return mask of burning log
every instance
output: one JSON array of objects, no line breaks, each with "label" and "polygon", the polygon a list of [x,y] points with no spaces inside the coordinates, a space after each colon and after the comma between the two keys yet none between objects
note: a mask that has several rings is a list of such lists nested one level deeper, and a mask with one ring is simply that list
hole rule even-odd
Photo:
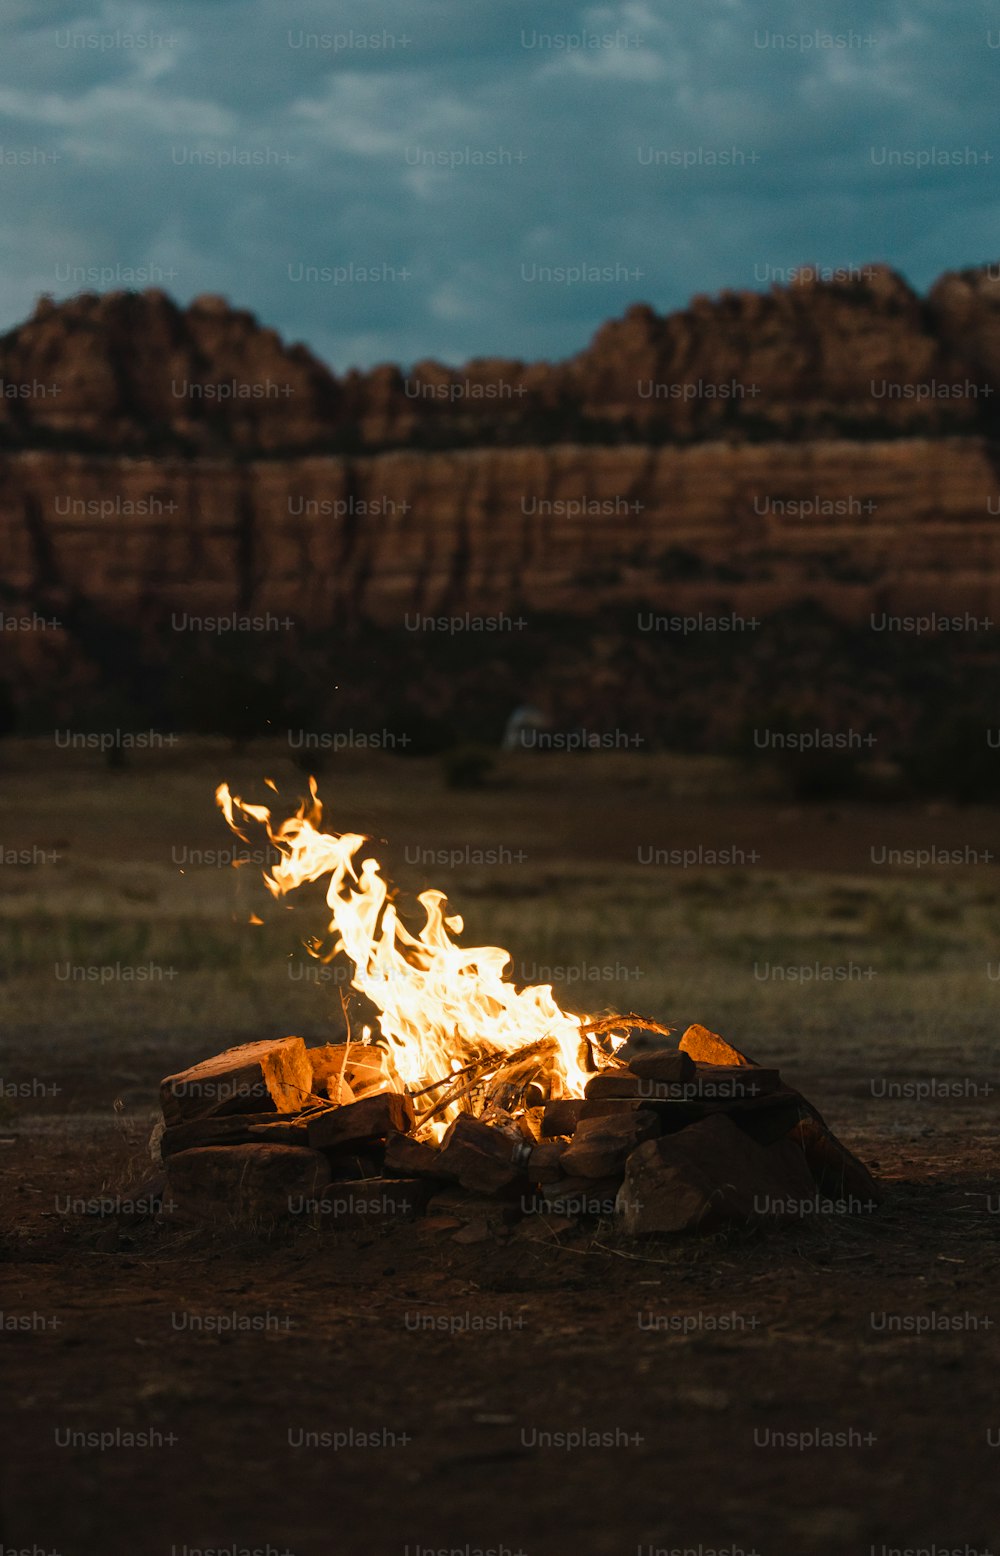
[{"label": "burning log", "polygon": [[545,1108],[542,1104],[524,1108],[513,1115],[515,1123],[524,1138],[538,1144],[543,1138],[543,1123]]},{"label": "burning log", "polygon": [[318,1095],[337,1106],[346,1106],[359,1099],[357,1094],[343,1077],[339,1075],[331,1075],[318,1082],[314,1078],[314,1084]]},{"label": "burning log", "polygon": [[235,1047],[163,1080],[159,1094],[167,1126],[187,1121],[236,1113],[295,1112],[311,1098],[313,1072],[302,1039],[293,1036],[277,1040],[256,1042]]},{"label": "burning log", "polygon": [[546,1037],[534,1041],[508,1055],[493,1053],[480,1056],[458,1071],[411,1094],[416,1098],[446,1086],[450,1089],[420,1116],[420,1127],[477,1092],[482,1092],[484,1105],[495,1103],[506,1110],[518,1104],[536,1086],[536,1077],[548,1069],[550,1075],[558,1050],[554,1039]]},{"label": "burning log", "polygon": [[[392,1057],[385,1049],[372,1044],[344,1043],[323,1045],[308,1051],[313,1073],[314,1091],[339,1103],[347,1103],[365,1096],[370,1092],[388,1090],[402,1091],[403,1087]],[[348,1095],[340,1095],[345,1085]]]}]

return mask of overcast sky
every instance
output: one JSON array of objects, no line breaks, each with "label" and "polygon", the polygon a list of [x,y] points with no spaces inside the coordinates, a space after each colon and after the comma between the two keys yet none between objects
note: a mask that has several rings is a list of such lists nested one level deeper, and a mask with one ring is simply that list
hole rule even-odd
[{"label": "overcast sky", "polygon": [[[638,0],[615,6],[540,0],[169,0],[157,6],[115,1],[3,0],[0,127],[3,229],[0,329],[22,321],[39,295],[147,283],[140,266],[183,303],[202,292],[221,292],[291,340],[301,339],[337,369],[432,356],[455,363],[477,354],[558,359],[584,347],[599,323],[639,299],[665,311],[726,286],[764,288],[803,261],[844,268],[887,260],[922,290],[943,270],[1000,260],[999,138],[1000,0],[840,0]],[[571,279],[545,279],[545,267],[568,269]]]}]

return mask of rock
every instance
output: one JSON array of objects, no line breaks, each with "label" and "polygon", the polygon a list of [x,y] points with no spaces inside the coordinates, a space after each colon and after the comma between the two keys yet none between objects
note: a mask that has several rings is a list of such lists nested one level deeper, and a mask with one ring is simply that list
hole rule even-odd
[{"label": "rock", "polygon": [[[0,544],[11,605],[80,602],[80,620],[117,624],[134,635],[136,653],[153,657],[174,608],[225,620],[248,604],[325,631],[333,609],[339,622],[397,625],[404,610],[495,612],[516,596],[528,609],[606,614],[629,594],[660,611],[698,610],[717,597],[735,611],[761,615],[805,597],[841,619],[867,622],[871,610],[988,610],[998,584],[981,494],[995,483],[982,392],[1000,372],[1000,313],[989,267],[944,275],[924,301],[897,275],[873,266],[865,276],[707,298],[664,317],[641,305],[606,323],[587,346],[561,364],[484,360],[405,373],[390,364],[337,377],[302,346],[287,346],[245,310],[222,304],[181,307],[162,291],[87,293],[44,305],[0,340],[0,464],[4,484]],[[65,668],[72,689],[103,673],[90,640],[66,615],[58,631],[10,633],[10,678],[30,668],[24,699]],[[787,517],[753,512],[755,497],[770,493],[830,504],[791,538]],[[607,505],[588,519],[587,538],[604,578],[580,587],[580,524],[572,501],[583,489]],[[744,396],[641,396],[640,383],[699,383],[754,386]],[[543,492],[567,510],[547,513],[543,545],[519,509],[518,494]],[[621,524],[616,502],[625,492],[640,505],[648,558],[636,565],[633,529]],[[178,385],[277,387],[276,395],[220,399],[173,392]],[[458,676],[448,696],[435,684],[435,716],[451,716],[478,693]],[[874,379],[900,385],[936,384],[957,394],[873,396]],[[224,662],[206,643],[199,672],[178,660],[178,687]],[[593,695],[594,660],[580,653],[573,695]],[[358,664],[354,692],[371,701],[386,684]],[[262,633],[255,664],[266,676],[281,650]],[[631,685],[656,663],[640,657],[621,672]],[[440,397],[413,396],[413,378],[441,386]],[[854,516],[854,496],[863,492],[875,506]],[[369,511],[385,521],[357,528]],[[479,400],[466,384],[492,388]]]},{"label": "rock", "polygon": [[[580,1114],[580,1121],[617,1115],[631,1115],[650,1104],[639,1098],[617,1098],[613,1097],[586,1100]],[[692,1109],[684,1115],[685,1121],[698,1117],[704,1116],[704,1109]],[[677,1104],[678,1109],[683,1108],[684,1104]]]},{"label": "rock", "polygon": [[547,1137],[573,1135],[584,1107],[584,1099],[567,1098],[550,1101],[545,1106],[542,1121],[542,1136]]},{"label": "rock", "polygon": [[677,1088],[678,1093],[689,1100],[729,1105],[757,1101],[766,1095],[778,1093],[782,1086],[780,1071],[751,1062],[741,1065],[726,1065],[700,1062],[695,1065],[694,1077]]},{"label": "rock", "polygon": [[560,1166],[566,1175],[598,1179],[607,1177],[624,1168],[631,1153],[640,1143],[659,1133],[659,1120],[648,1109],[638,1109],[634,1112],[581,1120],[571,1142],[563,1153]]},{"label": "rock", "polygon": [[475,1244],[492,1240],[496,1234],[484,1217],[478,1217],[454,1232],[451,1241],[457,1244]]},{"label": "rock", "polygon": [[663,1048],[634,1054],[629,1060],[628,1071],[639,1077],[660,1082],[680,1083],[691,1079],[696,1073],[695,1062],[689,1054],[678,1049],[667,1049]]},{"label": "rock", "polygon": [[727,1110],[727,1115],[739,1128],[759,1145],[766,1146],[788,1138],[801,1118],[811,1116],[810,1105],[796,1092],[784,1089],[758,1099],[755,1103],[749,1103]]},{"label": "rock", "polygon": [[575,1177],[541,1185],[537,1191],[522,1201],[522,1208],[537,1214],[553,1214],[569,1217],[610,1217],[615,1213],[617,1197],[623,1181],[623,1174],[617,1173],[603,1178]]},{"label": "rock", "polygon": [[600,1073],[590,1078],[585,1087],[585,1099],[590,1100],[624,1099],[635,1098],[638,1094],[641,1079],[629,1069],[612,1069]]},{"label": "rock", "polygon": [[169,1127],[186,1121],[237,1113],[246,1114],[268,1112],[288,1113],[299,1111],[311,1096],[312,1072],[303,1041],[296,1036],[239,1045],[161,1081],[160,1096],[165,1121]]},{"label": "rock", "polygon": [[772,1147],[761,1147],[724,1114],[715,1114],[682,1130],[639,1145],[629,1158],[618,1203],[624,1229],[632,1236],[712,1229],[728,1222],[750,1223],[794,1218],[815,1201],[815,1185],[803,1157],[783,1141]]},{"label": "rock", "polygon": [[560,1164],[567,1148],[563,1143],[543,1143],[532,1146],[525,1168],[527,1176],[535,1182],[556,1177],[560,1171]]},{"label": "rock", "polygon": [[448,1175],[441,1162],[441,1152],[437,1146],[429,1142],[415,1139],[410,1136],[396,1133],[387,1137],[384,1166],[387,1176],[406,1178],[420,1177],[445,1179]]},{"label": "rock", "polygon": [[171,1156],[167,1164],[167,1186],[165,1197],[174,1203],[171,1214],[181,1219],[221,1224],[245,1222],[272,1224],[304,1213],[301,1203],[319,1197],[329,1181],[329,1165],[320,1152],[288,1146],[255,1143],[193,1148]]},{"label": "rock", "polygon": [[384,1170],[384,1153],[379,1150],[377,1141],[369,1150],[359,1154],[346,1154],[342,1151],[334,1151],[325,1153],[330,1169],[331,1182],[336,1184],[379,1177]]},{"label": "rock", "polygon": [[699,1024],[695,1024],[688,1027],[681,1039],[679,1047],[681,1052],[688,1054],[692,1059],[701,1063],[720,1066],[746,1066],[755,1065],[754,1061],[716,1034]]},{"label": "rock", "polygon": [[515,1152],[526,1159],[532,1148],[526,1141],[514,1139],[468,1114],[462,1113],[450,1126],[443,1140],[439,1157],[446,1174],[459,1182],[464,1188],[483,1194],[496,1194],[510,1189],[524,1179],[524,1167],[515,1160]]},{"label": "rock", "polygon": [[703,1102],[716,1106],[729,1106],[777,1090],[780,1085],[779,1071],[755,1066],[719,1066],[694,1063],[688,1059],[689,1069],[685,1080],[654,1079],[626,1070],[608,1071],[591,1079],[586,1086],[587,1100],[633,1100],[653,1102]]},{"label": "rock", "polygon": [[880,1203],[883,1197],[882,1190],[865,1165],[846,1148],[828,1128],[811,1116],[798,1119],[786,1137],[789,1143],[802,1149],[807,1166],[816,1183],[825,1194],[835,1199],[852,1198],[865,1204]]},{"label": "rock", "polygon": [[248,1135],[250,1141],[265,1144],[280,1144],[297,1146],[303,1148],[308,1147],[308,1127],[305,1118],[290,1117],[273,1120],[258,1118],[249,1126]]},{"label": "rock", "polygon": [[308,1141],[312,1149],[345,1150],[388,1137],[395,1132],[404,1133],[411,1129],[415,1120],[414,1109],[409,1097],[397,1092],[378,1092],[348,1105],[334,1108],[312,1115],[308,1121]]},{"label": "rock", "polygon": [[[351,430],[360,454],[383,446],[529,444],[543,427],[550,442],[581,445],[581,427],[631,428],[633,443],[695,442],[747,430],[776,442],[823,436],[839,424],[862,427],[866,437],[977,430],[975,395],[961,392],[965,379],[992,381],[999,354],[995,296],[987,273],[965,272],[938,280],[929,307],[898,274],[874,265],[863,278],[775,287],[769,295],[745,291],[695,299],[664,317],[641,303],[602,325],[590,343],[566,361],[532,363],[483,357],[455,366],[419,361],[406,376],[391,363],[337,377],[304,347],[286,345],[250,313],[214,296],[179,307],[163,291],[82,293],[40,309],[4,337],[0,350],[0,375],[6,383],[58,382],[60,396],[26,395],[2,408],[11,433],[44,441],[45,431],[100,448],[157,454],[164,445],[193,454],[268,452],[308,454],[321,445],[346,446]],[[871,379],[955,381],[947,417],[935,401],[873,397]],[[699,381],[756,385],[760,394],[649,396],[638,391],[643,381],[671,381],[697,389]],[[250,386],[280,385],[278,394],[206,395],[203,388],[234,383]],[[193,384],[201,394],[172,394],[171,382]],[[435,393],[408,393],[414,383]]]}]

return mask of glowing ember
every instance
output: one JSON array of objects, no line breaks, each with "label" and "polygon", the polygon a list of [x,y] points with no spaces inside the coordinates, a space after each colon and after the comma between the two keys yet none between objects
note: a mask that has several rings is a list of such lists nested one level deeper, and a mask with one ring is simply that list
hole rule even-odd
[{"label": "glowing ember", "polygon": [[469,1085],[484,1085],[526,1048],[525,1064],[541,1075],[547,1096],[582,1095],[589,1075],[608,1061],[625,1037],[605,1037],[610,1052],[602,1054],[588,1036],[588,1019],[560,1009],[549,984],[518,988],[504,975],[512,958],[502,947],[464,947],[453,938],[464,929],[460,915],[448,915],[445,894],[429,888],[418,895],[427,919],[416,935],[401,924],[377,860],[367,856],[355,867],[368,839],[361,835],[321,831],[322,809],[312,777],[309,802],[303,801],[296,814],[275,825],[268,807],[243,802],[221,783],[215,797],[232,830],[246,842],[235,815],[262,823],[281,858],[263,880],[277,899],[303,885],[330,876],[325,899],[331,911],[329,933],[335,937],[328,949],[306,944],[311,954],[326,962],[342,951],[353,965],[352,986],[376,1006],[381,1038],[390,1048],[407,1091],[424,1099],[424,1117],[436,1115],[425,1127],[437,1135],[460,1110],[463,1081],[448,1082],[461,1072],[473,1075]]}]

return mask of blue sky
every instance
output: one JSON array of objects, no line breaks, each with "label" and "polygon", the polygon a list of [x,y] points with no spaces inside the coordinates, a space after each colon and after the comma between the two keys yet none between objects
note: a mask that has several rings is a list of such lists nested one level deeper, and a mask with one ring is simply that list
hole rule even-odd
[{"label": "blue sky", "polygon": [[617,6],[526,0],[169,0],[157,6],[115,1],[7,0],[0,12],[0,181],[3,193],[0,329],[24,319],[38,295],[146,283],[143,271],[182,301],[218,291],[336,367],[488,355],[558,359],[583,348],[599,324],[639,299],[665,311],[727,286],[762,289],[805,261],[838,268],[888,261],[921,290],[945,269],[1000,260],[1000,0],[845,0],[834,8],[793,0],[629,0]]}]

